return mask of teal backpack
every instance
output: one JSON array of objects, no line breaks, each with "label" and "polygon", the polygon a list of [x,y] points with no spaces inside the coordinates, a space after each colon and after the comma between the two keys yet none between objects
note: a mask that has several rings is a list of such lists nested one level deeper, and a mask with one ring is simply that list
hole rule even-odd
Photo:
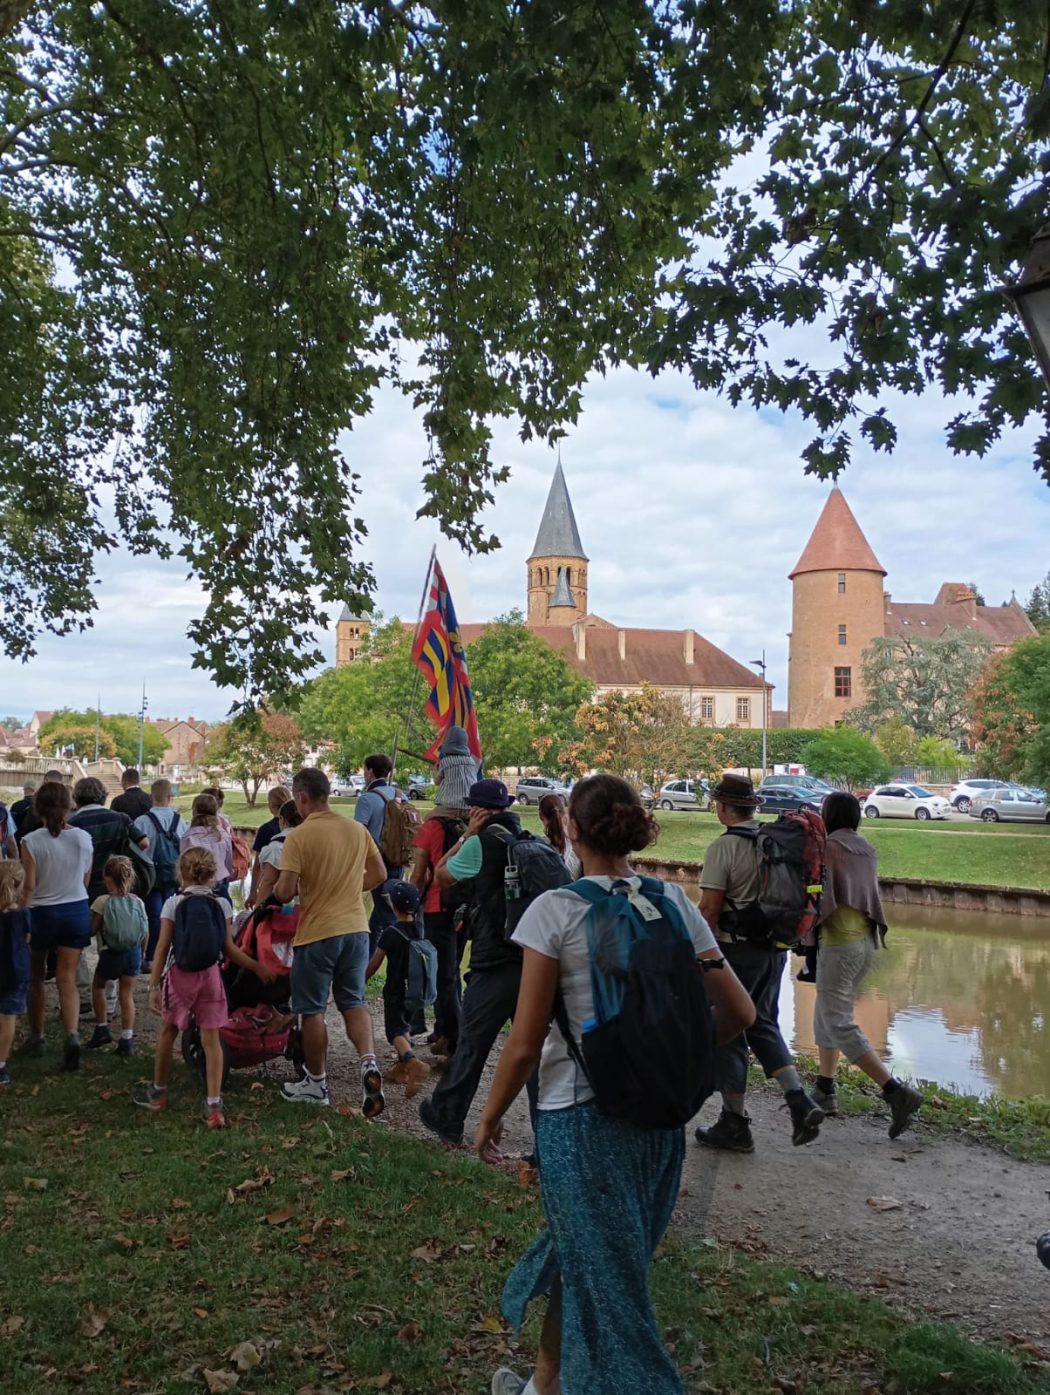
[{"label": "teal backpack", "polygon": [[110,896],[104,911],[101,937],[107,949],[122,953],[137,948],[148,931],[148,924],[144,905],[137,896]]}]

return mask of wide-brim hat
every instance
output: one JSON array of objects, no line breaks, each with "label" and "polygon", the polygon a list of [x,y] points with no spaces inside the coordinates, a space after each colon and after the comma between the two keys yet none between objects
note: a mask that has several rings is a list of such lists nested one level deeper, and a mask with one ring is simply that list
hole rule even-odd
[{"label": "wide-brim hat", "polygon": [[710,800],[739,807],[758,808],[764,803],[763,798],[755,792],[752,782],[749,778],[727,773],[710,790]]},{"label": "wide-brim hat", "polygon": [[467,806],[493,810],[505,809],[513,803],[513,797],[509,793],[505,784],[495,779],[487,778],[475,782],[470,788],[467,800]]}]

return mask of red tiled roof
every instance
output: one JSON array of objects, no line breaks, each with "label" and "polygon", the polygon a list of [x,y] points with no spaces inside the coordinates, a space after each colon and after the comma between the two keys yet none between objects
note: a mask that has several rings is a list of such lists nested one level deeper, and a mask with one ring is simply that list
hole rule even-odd
[{"label": "red tiled roof", "polygon": [[[886,617],[886,635],[892,637],[938,637],[948,632],[968,630],[985,636],[996,646],[1008,646],[1037,633],[1022,607],[1015,599],[1002,606],[970,606],[964,603],[888,603]],[[943,595],[948,588],[943,586],[939,595]]]},{"label": "red tiled roof", "polygon": [[[761,689],[762,678],[693,631],[694,663],[686,663],[684,651],[685,631],[625,628],[625,657],[621,659],[619,651],[619,629],[612,625],[586,627],[585,659],[578,659],[573,628],[568,626],[529,626],[530,630],[552,647],[562,652],[578,672],[600,686],[631,687],[647,682],[657,687]],[[467,624],[460,627],[461,638],[467,647],[488,628],[483,624]]]},{"label": "red tiled roof", "polygon": [[874,554],[840,489],[836,487],[831,491],[800,559],[789,575],[789,580],[801,573],[821,571],[862,571],[875,572],[885,576],[886,572]]}]

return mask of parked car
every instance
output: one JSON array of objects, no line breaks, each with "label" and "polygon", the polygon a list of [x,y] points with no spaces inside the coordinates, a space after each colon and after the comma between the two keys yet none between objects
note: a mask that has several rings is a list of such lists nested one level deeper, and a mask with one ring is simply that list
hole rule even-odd
[{"label": "parked car", "polygon": [[992,779],[978,778],[964,780],[956,784],[951,791],[949,798],[953,807],[960,812],[969,813],[973,802],[987,799],[992,791],[1011,788],[1010,782]]},{"label": "parked car", "polygon": [[820,813],[824,796],[807,789],[783,787],[785,788],[764,789],[760,791],[763,802],[758,812],[778,814],[808,811]]},{"label": "parked car", "polygon": [[829,783],[817,777],[806,775],[792,775],[767,775],[760,784],[758,792],[764,796],[776,790],[795,789],[803,790],[821,799],[827,794],[832,792],[833,788]]},{"label": "parked car", "polygon": [[883,785],[875,788],[866,798],[863,808],[865,818],[891,817],[912,818],[922,821],[947,818],[951,809],[949,800],[918,785]]},{"label": "parked car", "polygon": [[709,782],[705,779],[696,780],[683,779],[666,783],[661,789],[656,801],[658,808],[665,810],[698,811],[708,806]]},{"label": "parked car", "polygon": [[331,797],[356,798],[363,790],[365,786],[364,778],[359,773],[345,778],[334,778],[331,782]]},{"label": "parked car", "polygon": [[541,776],[523,778],[518,780],[516,795],[518,803],[522,805],[537,804],[542,797],[549,793],[558,794],[567,800],[570,792],[570,786],[554,778]]},{"label": "parked car", "polygon": [[969,812],[973,816],[986,822],[1015,821],[1050,822],[1050,809],[1044,792],[1028,789],[1006,788],[988,791],[982,800],[974,799]]},{"label": "parked car", "polygon": [[645,808],[650,809],[654,807],[656,796],[653,787],[647,783],[641,783],[637,788],[640,800]]},{"label": "parked car", "polygon": [[433,796],[435,787],[433,779],[425,774],[414,774],[409,777],[406,789],[407,797],[412,800],[424,800],[429,799]]}]

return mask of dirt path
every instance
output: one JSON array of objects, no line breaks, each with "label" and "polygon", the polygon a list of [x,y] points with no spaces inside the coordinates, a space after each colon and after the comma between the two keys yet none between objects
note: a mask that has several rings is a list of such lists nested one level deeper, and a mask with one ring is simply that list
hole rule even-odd
[{"label": "dirt path", "polygon": [[[761,1088],[748,1097],[757,1147],[753,1156],[709,1154],[690,1139],[677,1218],[679,1226],[758,1256],[781,1259],[806,1270],[872,1293],[914,1316],[950,1319],[970,1335],[985,1340],[1050,1342],[1050,1275],[1035,1258],[1034,1240],[1050,1226],[1050,1165],[1017,1162],[990,1148],[934,1135],[919,1124],[894,1143],[886,1136],[886,1120],[868,1116],[828,1120],[817,1143],[802,1150],[793,1146],[778,1092]],[[385,1123],[431,1139],[417,1118],[418,1101],[405,1101],[399,1086],[390,1086]],[[503,1148],[510,1154],[527,1152],[532,1145],[527,1111],[521,1098],[509,1119]],[[337,1045],[333,1092],[350,1100],[353,1078]],[[490,1067],[469,1121],[476,1122],[492,1071]],[[868,1199],[891,1198],[897,1205],[880,1211]],[[709,1102],[703,1117],[714,1118],[716,1105]]]}]

